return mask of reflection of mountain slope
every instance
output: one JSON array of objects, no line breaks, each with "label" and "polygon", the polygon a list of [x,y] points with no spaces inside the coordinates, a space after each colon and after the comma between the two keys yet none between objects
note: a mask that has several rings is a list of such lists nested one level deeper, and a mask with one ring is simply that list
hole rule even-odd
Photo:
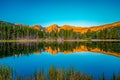
[{"label": "reflection of mountain slope", "polygon": [[32,52],[35,54],[40,54],[40,51],[34,51],[36,52]]},{"label": "reflection of mountain slope", "polygon": [[40,54],[40,53],[45,51],[50,53],[52,54],[56,54],[60,52],[62,52],[64,54],[70,54],[76,52],[86,52],[88,51],[98,53],[107,54],[115,56],[120,57],[120,51],[119,46],[120,48],[120,43],[118,42],[91,42],[93,43],[89,42],[90,43],[86,42],[85,43],[81,42],[72,42],[56,43],[57,42],[51,43],[39,43],[33,42],[35,43],[0,43],[0,56],[1,58],[9,56],[13,56],[18,55],[18,56],[23,55],[28,55],[32,53],[35,54]]},{"label": "reflection of mountain slope", "polygon": [[88,51],[87,47],[82,45],[83,46],[76,47],[74,50],[73,48],[73,52],[84,52]]},{"label": "reflection of mountain slope", "polygon": [[[70,51],[71,50],[66,50],[62,51],[62,53],[67,54],[69,54],[75,52],[87,52],[87,51],[100,53],[105,54],[112,55],[118,57],[120,57],[120,54],[116,52],[104,51],[98,48],[92,48],[88,49],[86,46],[82,45],[82,46],[77,47],[73,49]],[[45,51],[50,53],[52,54],[56,54],[61,50],[56,49],[58,50],[55,49],[54,51],[49,45],[48,49],[47,46]]]},{"label": "reflection of mountain slope", "polygon": [[109,52],[108,50],[108,52],[100,50],[99,48],[95,48],[90,50],[92,52],[96,52],[106,54],[115,56],[120,57],[120,54],[116,52]]},{"label": "reflection of mountain slope", "polygon": [[53,54],[57,54],[59,50],[60,49],[54,50],[49,46],[50,47],[47,47],[45,51],[50,53]]}]

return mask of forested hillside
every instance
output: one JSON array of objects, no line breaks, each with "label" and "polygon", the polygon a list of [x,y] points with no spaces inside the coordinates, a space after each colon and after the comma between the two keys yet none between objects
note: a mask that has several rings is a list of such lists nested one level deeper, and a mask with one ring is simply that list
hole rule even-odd
[{"label": "forested hillside", "polygon": [[14,24],[2,21],[0,21],[0,40],[12,40],[29,39],[51,39],[62,40],[67,39],[71,40],[78,39],[120,39],[120,22],[98,26],[87,28],[89,27],[83,28],[84,27],[68,26],[70,25],[59,26],[55,24],[44,28],[41,25],[29,26],[21,24]]}]

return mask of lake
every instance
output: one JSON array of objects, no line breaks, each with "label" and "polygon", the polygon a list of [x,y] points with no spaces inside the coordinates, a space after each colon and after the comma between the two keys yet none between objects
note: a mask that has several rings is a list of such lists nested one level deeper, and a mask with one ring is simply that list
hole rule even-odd
[{"label": "lake", "polygon": [[89,74],[87,75],[92,75],[95,80],[99,79],[97,78],[104,74],[108,80],[112,77],[113,73],[117,75],[118,74],[120,74],[120,42],[60,42],[62,43],[54,42],[44,43],[40,42],[31,42],[29,43],[0,43],[0,65],[5,65],[9,66],[15,70],[15,76],[20,75],[24,76],[24,77],[35,74],[34,73],[34,71],[38,70],[43,69],[46,71],[52,66],[56,66],[55,67],[60,69],[64,68],[66,69],[72,67],[76,70],[80,71],[82,73]]}]

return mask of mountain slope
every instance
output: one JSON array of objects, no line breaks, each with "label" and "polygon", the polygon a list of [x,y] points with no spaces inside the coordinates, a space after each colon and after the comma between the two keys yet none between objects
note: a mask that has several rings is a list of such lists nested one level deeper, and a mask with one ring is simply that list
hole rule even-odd
[{"label": "mountain slope", "polygon": [[[120,27],[120,22],[116,22],[114,23],[108,24],[97,26],[85,27],[75,26],[67,25],[59,26],[56,24],[51,25],[44,28],[40,25],[29,26],[32,28],[38,30],[46,30],[44,31],[49,32],[56,31],[54,32],[58,31],[59,32],[61,30],[73,30],[74,32],[78,32],[83,34],[84,33],[88,32],[89,31],[95,32],[101,30],[108,29],[109,28]],[[6,25],[4,24],[9,25],[13,25],[26,26],[24,24],[20,24],[16,23],[15,24],[3,21],[0,20],[0,24],[3,25],[3,24]]]},{"label": "mountain slope", "polygon": [[48,32],[57,31],[58,29],[58,25],[56,24],[52,24],[54,25],[51,25],[45,28],[45,31]]},{"label": "mountain slope", "polygon": [[55,24],[47,27],[44,29],[48,32],[57,31],[59,32],[61,30],[73,30],[74,32],[78,32],[83,34],[84,33],[88,32],[89,31],[93,31],[91,32],[102,30],[109,28],[120,27],[120,22],[114,22],[116,23],[102,25],[98,26],[86,27],[82,27],[74,26],[66,25],[58,27],[59,26]]}]

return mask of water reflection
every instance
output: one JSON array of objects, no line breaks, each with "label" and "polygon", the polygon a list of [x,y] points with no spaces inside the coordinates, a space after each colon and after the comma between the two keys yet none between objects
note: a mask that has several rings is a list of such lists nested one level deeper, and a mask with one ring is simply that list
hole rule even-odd
[{"label": "water reflection", "polygon": [[7,65],[11,67],[16,70],[15,76],[18,75],[22,75],[26,76],[33,75],[35,71],[43,68],[46,72],[51,66],[54,66],[59,69],[62,69],[63,67],[66,69],[73,67],[77,70],[83,73],[92,75],[93,77],[94,75],[94,80],[98,80],[96,79],[101,76],[104,73],[108,80],[112,77],[113,73],[118,74],[120,73],[120,50],[120,43],[114,42],[86,42],[82,43],[78,42],[74,42],[56,43],[37,43],[33,42],[35,43],[0,43],[0,65]]},{"label": "water reflection", "polygon": [[85,43],[81,42],[71,42],[59,43],[53,42],[55,43],[39,43],[33,42],[31,43],[0,43],[0,56],[1,58],[9,56],[14,56],[12,55],[16,56],[23,55],[28,55],[33,53],[35,54],[39,54],[44,51],[47,52],[51,53],[52,54],[58,54],[58,52],[62,52],[64,54],[70,54],[76,52],[88,52],[88,51],[92,52],[96,52],[104,54],[112,55],[113,56],[120,57],[120,43],[116,42],[83,42]]}]

